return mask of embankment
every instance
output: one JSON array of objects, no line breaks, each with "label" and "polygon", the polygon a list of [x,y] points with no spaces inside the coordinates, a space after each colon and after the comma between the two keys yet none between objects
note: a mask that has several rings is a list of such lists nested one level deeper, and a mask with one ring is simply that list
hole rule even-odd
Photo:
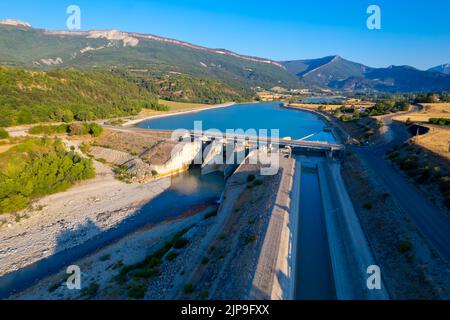
[{"label": "embankment", "polygon": [[381,289],[369,290],[367,286],[367,279],[369,275],[366,268],[373,265],[377,265],[360,225],[359,221],[342,179],[340,172],[340,163],[330,161],[318,163],[318,171],[328,237],[337,298],[341,300],[367,299],[372,300],[388,299],[389,297],[383,283],[381,285]]},{"label": "embankment", "polygon": [[254,299],[289,300],[294,299],[294,288],[296,252],[297,248],[296,244],[298,224],[298,212],[300,181],[301,169],[296,166],[296,162],[291,158],[280,159],[280,168],[282,172],[281,182],[277,191],[276,199],[271,211],[269,223],[260,254],[255,274],[253,280],[250,298]]}]

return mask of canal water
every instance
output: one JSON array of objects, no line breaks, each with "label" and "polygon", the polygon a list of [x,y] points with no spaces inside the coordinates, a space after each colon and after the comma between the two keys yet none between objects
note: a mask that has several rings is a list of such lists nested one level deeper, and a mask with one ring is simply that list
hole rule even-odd
[{"label": "canal water", "polygon": [[[309,159],[310,163],[309,165],[302,164],[300,194],[300,212],[298,224],[296,286],[294,293],[295,299],[302,300],[334,300],[336,297],[329,250],[328,239],[317,171],[315,167],[317,161],[324,161],[320,159]],[[297,161],[302,162],[299,158]]]}]

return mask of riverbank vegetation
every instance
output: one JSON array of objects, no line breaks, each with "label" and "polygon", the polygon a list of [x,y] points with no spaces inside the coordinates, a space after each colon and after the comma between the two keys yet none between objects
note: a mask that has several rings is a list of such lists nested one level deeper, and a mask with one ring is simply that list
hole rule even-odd
[{"label": "riverbank vegetation", "polygon": [[432,124],[444,126],[450,126],[450,118],[430,118],[429,121],[430,124]]},{"label": "riverbank vegetation", "polygon": [[76,182],[95,177],[95,172],[90,160],[81,157],[77,155],[72,151],[66,151],[63,144],[59,139],[41,138],[32,138],[25,141],[3,153],[0,154],[0,214],[17,211],[26,208],[32,200],[42,196],[66,190]]},{"label": "riverbank vegetation", "polygon": [[1,128],[0,129],[0,139],[7,139],[9,136],[9,134],[5,129]]},{"label": "riverbank vegetation", "polygon": [[94,137],[99,137],[103,131],[103,127],[95,123],[70,123],[72,124],[50,125],[40,125],[32,127],[29,131],[30,134],[38,135],[42,134],[45,135],[60,134],[77,135],[79,136],[90,135]]}]

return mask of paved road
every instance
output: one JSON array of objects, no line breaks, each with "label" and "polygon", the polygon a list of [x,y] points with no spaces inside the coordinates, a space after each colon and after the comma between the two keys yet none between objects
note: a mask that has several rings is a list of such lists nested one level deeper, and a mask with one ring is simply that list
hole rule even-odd
[{"label": "paved road", "polygon": [[387,144],[368,147],[351,147],[370,168],[374,172],[385,187],[387,192],[390,194],[404,212],[407,213],[423,235],[427,238],[429,242],[445,261],[450,265],[450,218],[430,201],[419,191],[415,185],[403,177],[384,157],[385,152],[393,146],[405,142],[409,136],[404,126],[394,121],[387,123],[394,138]]}]

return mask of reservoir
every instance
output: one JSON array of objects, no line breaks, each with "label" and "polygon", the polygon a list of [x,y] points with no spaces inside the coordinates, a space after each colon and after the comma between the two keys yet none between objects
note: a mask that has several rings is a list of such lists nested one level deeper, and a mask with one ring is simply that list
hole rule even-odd
[{"label": "reservoir", "polygon": [[244,129],[242,130],[254,129],[257,131],[261,129],[280,129],[280,138],[286,137],[290,137],[294,139],[300,139],[312,134],[316,134],[307,140],[324,141],[333,142],[334,139],[331,133],[323,131],[326,125],[317,115],[311,113],[284,108],[281,103],[259,103],[257,104],[241,104],[228,107],[212,109],[197,112],[152,119],[138,124],[138,127],[145,129],[174,130],[179,129],[194,130],[194,121],[202,121],[203,130],[212,129],[217,129],[224,132],[228,129]]}]

